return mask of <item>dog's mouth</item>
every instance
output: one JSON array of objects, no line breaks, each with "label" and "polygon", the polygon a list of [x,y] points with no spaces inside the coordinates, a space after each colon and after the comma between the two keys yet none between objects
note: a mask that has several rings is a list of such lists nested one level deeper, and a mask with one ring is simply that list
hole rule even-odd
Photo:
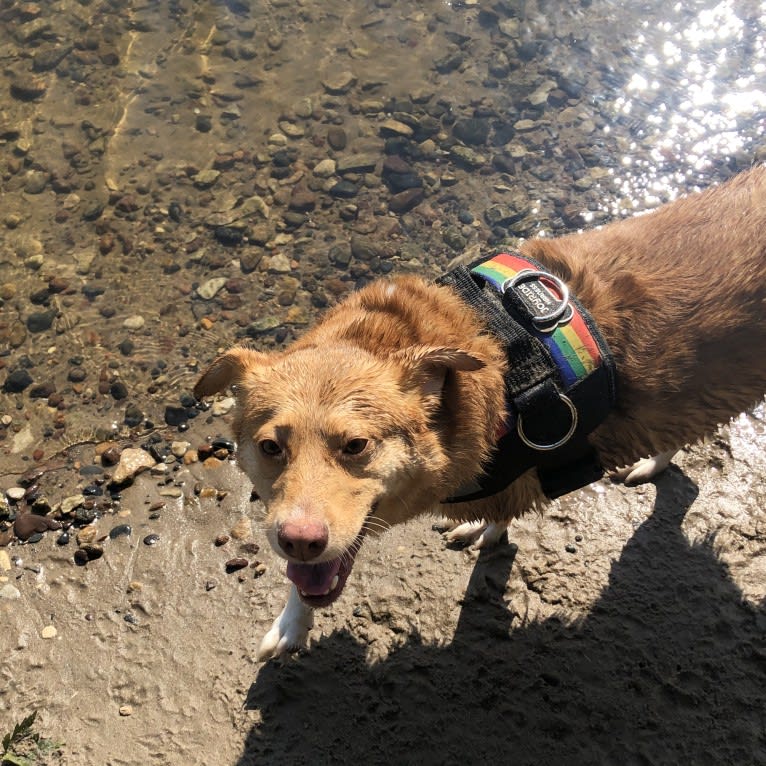
[{"label": "dog's mouth", "polygon": [[325,607],[333,603],[341,594],[352,569],[356,555],[362,543],[365,533],[364,528],[351,545],[337,558],[329,561],[313,564],[288,562],[286,572],[287,578],[294,583],[303,602],[313,608]]}]

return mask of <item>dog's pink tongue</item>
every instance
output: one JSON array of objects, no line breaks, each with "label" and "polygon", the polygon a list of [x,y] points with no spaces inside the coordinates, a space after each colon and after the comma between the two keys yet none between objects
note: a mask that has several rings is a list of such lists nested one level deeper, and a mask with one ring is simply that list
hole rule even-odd
[{"label": "dog's pink tongue", "polygon": [[286,573],[288,578],[304,593],[310,595],[322,595],[330,589],[334,578],[340,570],[341,560],[339,558],[334,560],[317,564],[306,564],[288,563]]}]

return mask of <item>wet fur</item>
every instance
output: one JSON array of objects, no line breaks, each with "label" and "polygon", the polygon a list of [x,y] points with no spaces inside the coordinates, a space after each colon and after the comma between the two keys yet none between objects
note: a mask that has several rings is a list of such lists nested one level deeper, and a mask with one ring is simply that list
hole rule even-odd
[{"label": "wet fur", "polygon": [[[505,409],[503,398],[504,355],[494,339],[484,333],[480,320],[451,290],[412,276],[367,285],[327,313],[321,322],[284,352],[268,355],[236,347],[217,359],[194,389],[199,398],[236,384],[238,406],[234,426],[242,465],[268,508],[267,528],[273,529],[290,514],[319,515],[330,528],[330,547],[323,559],[340,555],[353,544],[361,529],[395,524],[439,507],[439,502],[479,473]],[[591,437],[607,470],[646,456],[678,449],[755,404],[764,394],[766,375],[766,168],[757,168],[718,187],[676,201],[653,212],[578,235],[528,241],[520,249],[563,279],[595,318],[614,355],[618,373],[618,400],[614,411]],[[449,517],[505,522],[544,502],[534,471],[526,473],[501,494],[483,501],[443,506],[439,510]],[[278,435],[286,445],[285,461],[278,466],[259,455],[256,442],[265,434]],[[346,460],[337,451],[345,438],[368,437],[375,446],[363,460]]]}]

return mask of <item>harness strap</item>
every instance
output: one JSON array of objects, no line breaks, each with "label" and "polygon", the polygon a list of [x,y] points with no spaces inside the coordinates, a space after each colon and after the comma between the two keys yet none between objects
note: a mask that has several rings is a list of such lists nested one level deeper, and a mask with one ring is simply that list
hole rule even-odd
[{"label": "harness strap", "polygon": [[589,314],[575,298],[570,297],[567,286],[534,260],[515,253],[500,253],[468,267],[459,267],[439,279],[438,283],[452,287],[481,317],[487,328],[503,345],[507,359],[505,390],[509,416],[490,462],[475,482],[444,502],[454,503],[480,499],[500,492],[530,468],[536,468],[543,490],[548,497],[555,498],[595,481],[604,474],[587,436],[607,415],[616,398],[614,363],[606,343]]}]

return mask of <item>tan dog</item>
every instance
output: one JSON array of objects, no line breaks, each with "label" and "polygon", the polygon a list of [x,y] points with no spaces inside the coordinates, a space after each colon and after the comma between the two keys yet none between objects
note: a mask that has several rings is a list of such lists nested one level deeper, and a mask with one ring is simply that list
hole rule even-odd
[{"label": "tan dog", "polygon": [[[195,386],[198,399],[234,386],[238,405],[234,423],[239,462],[267,507],[267,533],[274,550],[288,561],[287,576],[294,582],[286,607],[260,645],[263,659],[303,646],[312,623],[312,609],[333,602],[341,592],[365,535],[437,509],[452,519],[479,523],[456,531],[463,538],[483,534],[479,543],[494,542],[512,519],[545,502],[535,470],[529,470],[502,492],[476,503],[440,504],[481,473],[506,415],[503,378],[507,363],[499,342],[484,330],[481,319],[449,288],[408,276],[372,284],[351,295],[286,351],[269,355],[236,347],[218,357]],[[666,467],[675,451],[755,404],[766,389],[766,168],[756,168],[716,188],[672,202],[656,211],[581,234],[524,243],[520,253],[534,258],[565,282],[596,321],[614,356],[618,382],[616,407],[590,437],[605,468],[631,483],[648,479]]]}]

